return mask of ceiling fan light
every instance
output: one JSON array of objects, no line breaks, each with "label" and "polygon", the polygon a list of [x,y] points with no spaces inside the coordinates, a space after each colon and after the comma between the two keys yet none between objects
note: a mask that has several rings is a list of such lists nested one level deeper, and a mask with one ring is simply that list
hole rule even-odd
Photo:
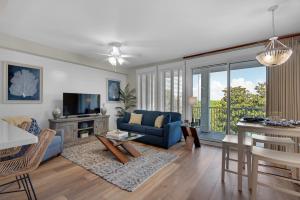
[{"label": "ceiling fan light", "polygon": [[112,54],[114,56],[120,56],[120,49],[117,47],[113,46],[112,49],[111,55]]},{"label": "ceiling fan light", "polygon": [[108,60],[111,65],[116,66],[117,64],[117,59],[114,57],[109,57]]},{"label": "ceiling fan light", "polygon": [[120,57],[118,58],[117,59],[118,63],[121,65],[126,61],[121,57]]}]

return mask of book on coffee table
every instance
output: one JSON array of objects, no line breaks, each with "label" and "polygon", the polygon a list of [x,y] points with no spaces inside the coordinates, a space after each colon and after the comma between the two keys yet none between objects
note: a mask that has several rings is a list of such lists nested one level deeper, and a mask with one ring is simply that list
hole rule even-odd
[{"label": "book on coffee table", "polygon": [[128,137],[128,132],[124,131],[116,130],[111,131],[107,132],[106,136],[112,138],[116,139],[120,139],[126,137]]}]

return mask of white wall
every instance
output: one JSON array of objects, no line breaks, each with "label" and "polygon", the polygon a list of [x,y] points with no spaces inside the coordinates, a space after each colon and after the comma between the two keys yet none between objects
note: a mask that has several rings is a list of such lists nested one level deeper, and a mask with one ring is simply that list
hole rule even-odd
[{"label": "white wall", "polygon": [[[116,128],[116,120],[115,113],[116,115],[115,107],[119,105],[119,103],[110,103],[106,102],[107,93],[106,90],[106,79],[109,78],[116,79],[121,81],[121,87],[124,87],[127,81],[127,75],[92,68],[42,57],[14,51],[3,49],[0,48],[0,59],[1,63],[0,68],[0,85],[1,83],[0,92],[1,97],[0,108],[0,118],[7,116],[22,115],[27,115],[37,119],[42,127],[48,127],[48,119],[52,117],[52,110],[56,107],[62,108],[62,96],[63,92],[92,93],[101,94],[101,107],[104,102],[108,110],[108,114],[110,115],[110,128]],[[42,66],[44,69],[43,92],[43,104],[3,104],[3,61],[8,61],[33,65]]]}]

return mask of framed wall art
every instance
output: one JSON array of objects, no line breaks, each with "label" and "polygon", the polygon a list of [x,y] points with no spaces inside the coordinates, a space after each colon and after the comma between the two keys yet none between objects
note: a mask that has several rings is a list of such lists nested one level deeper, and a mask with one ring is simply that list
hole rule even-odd
[{"label": "framed wall art", "polygon": [[43,93],[43,67],[29,65],[10,62],[4,62],[4,79],[3,77],[4,83],[4,103],[42,103]]},{"label": "framed wall art", "polygon": [[119,102],[120,100],[120,82],[119,80],[115,80],[107,79],[107,101],[110,102]]}]

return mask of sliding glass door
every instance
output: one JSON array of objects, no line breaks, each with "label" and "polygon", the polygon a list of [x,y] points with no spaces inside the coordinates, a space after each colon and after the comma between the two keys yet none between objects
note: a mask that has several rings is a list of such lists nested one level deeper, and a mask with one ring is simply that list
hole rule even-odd
[{"label": "sliding glass door", "polygon": [[196,104],[193,108],[193,119],[201,119],[201,124],[200,128],[203,133],[205,133],[205,139],[218,140],[222,139],[226,133],[236,133],[236,124],[241,117],[248,116],[265,116],[266,72],[266,68],[255,61],[248,61],[246,62],[223,64],[193,69],[193,96],[196,96],[198,100]]},{"label": "sliding glass door", "polygon": [[236,124],[242,117],[246,116],[253,117],[257,116],[264,117],[266,113],[265,111],[266,105],[266,67],[261,65],[255,61],[247,61],[249,62],[234,63],[230,65],[230,121],[229,125],[231,134],[235,134],[237,130]]}]

